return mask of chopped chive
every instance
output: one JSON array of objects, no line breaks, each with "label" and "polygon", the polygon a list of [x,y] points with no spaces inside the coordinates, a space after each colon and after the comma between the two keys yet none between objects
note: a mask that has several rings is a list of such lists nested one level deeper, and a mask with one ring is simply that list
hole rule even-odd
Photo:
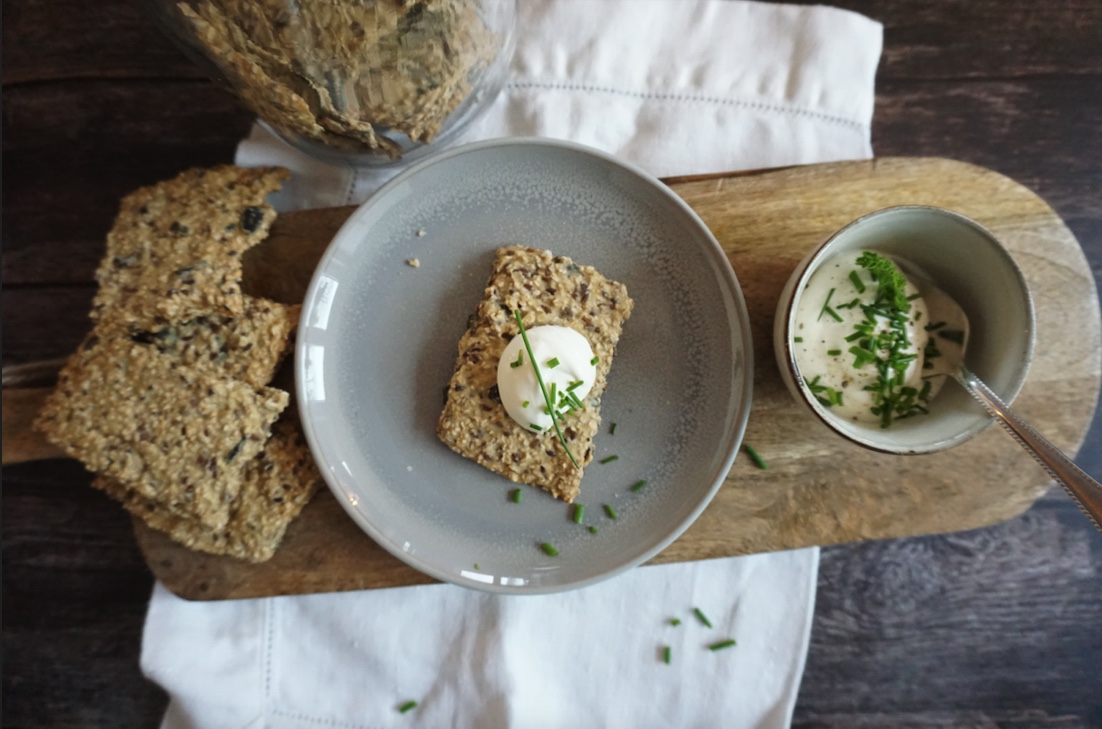
[{"label": "chopped chive", "polygon": [[907,302],[908,301],[912,301],[917,299],[921,297],[921,293],[916,293],[906,297]]},{"label": "chopped chive", "polygon": [[517,359],[510,364],[510,368],[516,368],[520,367],[523,363],[523,351],[518,351],[517,355]]},{"label": "chopped chive", "polygon": [[576,380],[568,384],[567,390],[569,392],[571,392],[583,384],[584,384],[582,380]]},{"label": "chopped chive", "polygon": [[802,343],[804,341],[802,337],[796,336],[798,337],[794,337],[794,342],[798,343]]},{"label": "chopped chive", "polygon": [[574,393],[568,391],[566,396],[576,409],[583,409],[586,407],[584,405]]},{"label": "chopped chive", "polygon": [[664,646],[662,651],[663,661],[667,665],[671,663],[671,646]]},{"label": "chopped chive", "polygon": [[534,423],[530,423],[529,428],[538,432],[542,432],[543,428],[539,426],[540,425]]},{"label": "chopped chive", "polygon": [[837,322],[842,322],[843,320],[841,316],[830,306],[826,306],[823,310]]},{"label": "chopped chive", "polygon": [[670,625],[675,627],[680,625],[682,621],[678,618],[671,618],[669,621]]},{"label": "chopped chive", "polygon": [[641,490],[645,486],[647,482],[646,480],[640,480],[631,486],[629,490],[633,492],[637,492]]},{"label": "chopped chive", "polygon": [[558,358],[552,358],[546,362],[547,368],[554,368],[560,364]]},{"label": "chopped chive", "polygon": [[599,532],[598,531],[597,527],[591,525],[591,526],[588,527],[588,531],[592,534],[596,534]]},{"label": "chopped chive", "polygon": [[614,435],[616,431],[617,427],[617,423],[613,422],[612,424],[611,422],[609,429],[609,433],[610,435]]},{"label": "chopped chive", "polygon": [[699,608],[693,608],[694,613],[701,623],[705,625],[706,627],[710,628],[714,627],[710,621]]},{"label": "chopped chive", "polygon": [[403,703],[397,707],[397,711],[404,714],[410,711],[418,706],[418,702],[411,700]]},{"label": "chopped chive", "polygon": [[760,470],[767,470],[768,466],[762,458],[752,446],[748,444],[744,444],[744,449]]},{"label": "chopped chive", "polygon": [[480,570],[480,564],[475,562],[474,567],[476,570]]},{"label": "chopped chive", "polygon": [[832,349],[827,351],[828,356],[837,356],[842,354],[842,350],[840,349]]},{"label": "chopped chive", "polygon": [[937,332],[937,336],[952,342],[959,344],[963,344],[964,334],[963,330],[943,330]]},{"label": "chopped chive", "polygon": [[590,363],[590,364],[595,366],[599,361],[599,357],[595,355],[595,356],[591,358]]},{"label": "chopped chive", "polygon": [[529,406],[530,402],[527,400],[526,400],[522,402],[522,408],[526,408]]},{"label": "chopped chive", "polygon": [[931,323],[925,326],[925,331],[934,331],[946,325],[946,322],[940,321],[935,323]]},{"label": "chopped chive", "polygon": [[606,514],[609,518],[614,520],[618,518],[618,515],[614,508],[609,504],[605,503],[607,504],[603,504],[603,508]]},{"label": "chopped chive", "polygon": [[849,275],[849,279],[853,284],[858,293],[863,293],[866,289],[865,285],[860,279],[859,274],[855,271],[851,271]]},{"label": "chopped chive", "polygon": [[514,503],[521,503],[522,499],[522,490],[518,488],[512,490],[509,495],[510,500]]},{"label": "chopped chive", "polygon": [[618,460],[618,455],[612,455],[600,460],[599,463],[606,464]]},{"label": "chopped chive", "polygon": [[[553,412],[553,401],[550,399],[539,368],[532,353],[531,346],[527,336],[520,310],[516,308],[514,315],[526,349],[529,354],[535,374],[547,407]],[[552,424],[563,447],[575,468],[580,469],[581,467],[570,450],[556,418],[552,414]]]},{"label": "chopped chive", "polygon": [[559,552],[552,544],[545,542],[540,545],[542,550],[549,556],[558,556]]},{"label": "chopped chive", "polygon": [[[829,303],[833,294],[835,290],[834,288],[831,288],[818,315],[817,320],[821,320],[822,315],[828,311],[829,307]],[[837,316],[835,313],[834,315],[836,318]]]},{"label": "chopped chive", "polygon": [[736,645],[736,641],[733,639],[728,639],[713,643],[708,646],[709,650],[716,651],[728,648]]},{"label": "chopped chive", "polygon": [[581,524],[583,519],[585,507],[584,504],[577,503],[579,504],[574,504],[573,511],[573,521],[578,524]]}]

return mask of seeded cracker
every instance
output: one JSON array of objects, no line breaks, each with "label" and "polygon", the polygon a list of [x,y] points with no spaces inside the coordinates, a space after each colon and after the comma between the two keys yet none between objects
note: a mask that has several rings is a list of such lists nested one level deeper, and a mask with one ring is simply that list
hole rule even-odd
[{"label": "seeded cracker", "polygon": [[105,313],[96,328],[101,337],[125,337],[136,343],[152,346],[176,363],[215,375],[243,381],[256,387],[261,387],[271,382],[279,365],[291,345],[291,336],[296,326],[301,305],[286,305],[260,298],[243,295],[244,309],[240,315],[232,318],[216,314],[205,316],[174,324],[166,324],[146,330]]},{"label": "seeded cracker", "polygon": [[[469,327],[459,341],[457,362],[448,387],[446,404],[437,425],[437,436],[456,452],[513,481],[538,486],[569,503],[578,495],[584,467],[593,459],[592,441],[600,426],[600,401],[624,322],[629,318],[633,305],[624,285],[607,279],[591,267],[577,265],[568,258],[525,247],[517,246],[498,249],[484,296]],[[598,359],[596,380],[582,411],[570,414],[561,425],[565,439],[582,468],[575,468],[553,431],[534,434],[511,419],[496,394],[496,375],[499,358],[507,343],[519,333],[512,311],[521,310],[526,328],[544,325],[568,326],[585,335]]]},{"label": "seeded cracker", "polygon": [[241,255],[265,238],[276,212],[263,201],[290,175],[282,168],[245,169],[226,165],[213,168],[189,170],[168,181],[140,189],[123,199],[118,216],[107,240],[107,254],[95,274],[100,287],[93,302],[93,320],[107,311],[141,327],[153,328],[164,323],[181,322],[212,314],[231,316],[242,314],[244,304],[241,289]]},{"label": "seeded cracker", "polygon": [[274,421],[289,402],[289,394],[273,388],[258,388],[227,378],[201,374],[194,369],[177,365],[153,348],[124,339],[101,340],[94,332],[60,372],[58,386],[48,399],[36,425],[57,446],[95,472],[118,480],[141,496],[157,501],[176,513],[190,513],[205,525],[218,529],[226,525],[232,503],[240,493],[246,464],[261,451]]},{"label": "seeded cracker", "polygon": [[210,529],[194,518],[179,516],[165,512],[158,503],[141,496],[117,481],[104,477],[97,478],[92,485],[122,503],[124,507],[151,527],[167,533],[175,540],[190,548],[214,554],[227,555],[259,563],[272,558],[288,526],[319,488],[321,477],[293,417],[285,415],[274,425],[272,436],[262,453],[246,465],[240,495],[231,505],[228,522],[222,530]]}]

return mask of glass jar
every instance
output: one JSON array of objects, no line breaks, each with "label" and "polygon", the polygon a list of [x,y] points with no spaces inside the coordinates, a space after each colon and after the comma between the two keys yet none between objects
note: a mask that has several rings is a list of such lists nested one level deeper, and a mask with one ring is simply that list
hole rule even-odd
[{"label": "glass jar", "polygon": [[266,127],[299,150],[329,161],[363,166],[406,162],[451,142],[490,106],[504,84],[514,45],[515,1],[507,0],[154,0],[155,15],[162,26],[211,77],[226,86]]}]

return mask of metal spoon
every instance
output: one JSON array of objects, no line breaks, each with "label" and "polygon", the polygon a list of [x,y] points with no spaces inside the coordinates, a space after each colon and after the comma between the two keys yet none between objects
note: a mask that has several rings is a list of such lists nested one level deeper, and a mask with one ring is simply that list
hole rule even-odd
[{"label": "metal spoon", "polygon": [[967,347],[969,328],[967,316],[951,297],[927,281],[922,281],[921,289],[929,311],[931,320],[951,322],[953,328],[962,331],[964,335],[959,347],[945,346],[941,356],[932,359],[933,368],[924,370],[923,378],[947,375],[960,384],[999,424],[1003,426],[1069,494],[1098,530],[1102,533],[1102,485],[1082,470],[1060,450],[1043,437],[972,372],[964,364],[964,353]]}]

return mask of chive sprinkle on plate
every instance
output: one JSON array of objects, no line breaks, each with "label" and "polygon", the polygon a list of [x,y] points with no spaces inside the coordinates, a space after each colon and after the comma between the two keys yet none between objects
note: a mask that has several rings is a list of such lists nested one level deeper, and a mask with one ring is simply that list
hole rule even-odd
[{"label": "chive sprinkle on plate", "polygon": [[728,648],[736,645],[736,641],[733,639],[728,639],[713,643],[708,646],[709,650],[716,651]]},{"label": "chive sprinkle on plate", "polygon": [[759,469],[763,470],[767,470],[768,466],[764,460],[750,444],[744,444],[744,449]]},{"label": "chive sprinkle on plate", "polygon": [[404,714],[410,711],[418,706],[418,702],[413,700],[409,700],[401,704],[397,707],[397,711]]},{"label": "chive sprinkle on plate", "polygon": [[618,518],[618,515],[612,505],[605,503],[607,504],[603,504],[603,508],[606,514],[609,518],[614,520]]},{"label": "chive sprinkle on plate", "polygon": [[578,524],[581,524],[583,519],[585,507],[584,504],[578,503],[573,504],[573,521]]},{"label": "chive sprinkle on plate", "polygon": [[667,665],[671,663],[671,656],[672,650],[670,646],[664,646],[662,652],[662,656],[663,662]]},{"label": "chive sprinkle on plate", "polygon": [[710,628],[714,627],[710,621],[700,609],[694,607],[693,609],[694,613],[701,623],[705,625],[706,627]]}]

